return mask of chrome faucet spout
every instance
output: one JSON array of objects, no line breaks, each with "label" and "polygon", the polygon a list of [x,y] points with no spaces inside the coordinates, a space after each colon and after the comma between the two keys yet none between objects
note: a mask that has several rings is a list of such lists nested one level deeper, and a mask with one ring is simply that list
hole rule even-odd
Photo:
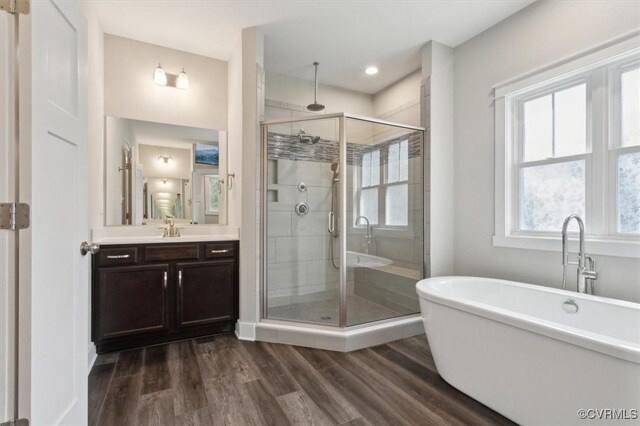
[{"label": "chrome faucet spout", "polygon": [[365,244],[366,254],[370,254],[370,248],[373,238],[372,230],[369,219],[365,216],[358,216],[355,221],[355,226],[358,226],[360,219],[363,219],[366,223],[366,227]]},{"label": "chrome faucet spout", "polygon": [[[568,265],[573,264],[577,265],[577,291],[583,293],[593,294],[594,282],[598,276],[595,270],[595,262],[585,252],[585,232],[583,220],[577,214],[572,214],[565,219],[562,228],[562,263],[563,267],[562,288],[566,290],[566,274]],[[573,219],[578,223],[579,231],[579,251],[577,255],[577,263],[573,263],[569,262],[568,241],[568,226]]]}]

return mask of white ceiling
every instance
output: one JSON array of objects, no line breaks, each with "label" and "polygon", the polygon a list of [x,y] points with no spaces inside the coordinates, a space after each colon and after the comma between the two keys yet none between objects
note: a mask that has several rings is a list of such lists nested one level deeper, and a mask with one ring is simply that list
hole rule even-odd
[{"label": "white ceiling", "polygon": [[[80,0],[94,2],[104,31],[116,35],[219,59],[228,60],[239,40],[242,28],[262,26],[265,36],[265,66],[268,71],[313,80],[312,61],[320,61],[319,78],[321,82],[370,94],[375,93],[420,67],[420,47],[431,39],[454,47],[483,31],[533,2],[535,0],[485,0],[357,1],[299,0],[295,2],[266,0],[259,1],[167,0]],[[375,64],[381,71],[375,76],[364,75],[364,68]]]}]

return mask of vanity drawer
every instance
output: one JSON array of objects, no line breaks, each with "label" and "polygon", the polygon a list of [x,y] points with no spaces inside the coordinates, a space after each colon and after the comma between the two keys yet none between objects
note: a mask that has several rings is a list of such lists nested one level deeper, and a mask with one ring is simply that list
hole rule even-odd
[{"label": "vanity drawer", "polygon": [[124,247],[122,248],[101,248],[97,254],[98,256],[98,266],[111,266],[132,265],[138,263],[138,247]]},{"label": "vanity drawer", "polygon": [[215,244],[205,244],[205,257],[206,259],[231,257],[235,256],[235,245],[227,243],[219,243]]},{"label": "vanity drawer", "polygon": [[186,260],[198,260],[200,252],[200,245],[196,244],[191,244],[187,245],[165,245],[147,246],[145,249],[145,262],[163,261]]}]

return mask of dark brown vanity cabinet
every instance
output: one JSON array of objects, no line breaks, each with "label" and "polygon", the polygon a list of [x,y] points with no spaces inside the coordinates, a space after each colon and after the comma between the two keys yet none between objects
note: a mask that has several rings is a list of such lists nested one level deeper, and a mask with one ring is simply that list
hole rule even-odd
[{"label": "dark brown vanity cabinet", "polygon": [[238,314],[238,243],[233,241],[180,244],[169,243],[140,245],[105,246],[94,256],[92,266],[92,337],[99,353],[234,330]]}]

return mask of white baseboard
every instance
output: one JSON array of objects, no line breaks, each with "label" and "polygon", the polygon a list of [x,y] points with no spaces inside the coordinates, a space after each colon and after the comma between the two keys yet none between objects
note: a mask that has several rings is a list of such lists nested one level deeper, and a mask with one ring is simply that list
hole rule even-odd
[{"label": "white baseboard", "polygon": [[88,373],[90,372],[97,358],[97,353],[96,348],[93,342],[89,342],[88,355]]},{"label": "white baseboard", "polygon": [[235,333],[238,339],[242,340],[255,341],[256,339],[256,324],[252,323],[242,322],[238,321],[236,324],[236,328]]}]

